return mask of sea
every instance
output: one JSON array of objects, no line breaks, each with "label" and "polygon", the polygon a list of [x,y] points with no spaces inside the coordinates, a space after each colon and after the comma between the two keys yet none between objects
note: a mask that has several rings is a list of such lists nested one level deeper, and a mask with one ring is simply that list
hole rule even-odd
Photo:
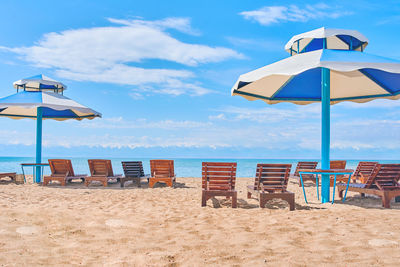
[{"label": "sea", "polygon": [[[292,172],[293,172],[298,161],[320,161],[317,159],[220,159],[182,158],[169,158],[168,159],[174,159],[175,173],[177,177],[201,177],[201,166],[202,162],[237,162],[237,177],[254,177],[257,163],[277,163],[292,164]],[[35,163],[35,157],[0,157],[0,172],[13,172],[22,173],[21,167],[21,163]],[[145,173],[150,173],[150,158],[110,158],[112,161],[113,169],[115,174],[121,174],[123,173],[121,161],[142,161]],[[89,174],[89,169],[87,161],[87,158],[69,158],[72,162],[75,173],[84,173]],[[347,164],[346,168],[355,169],[359,161],[369,161],[367,160],[347,160]],[[400,160],[379,160],[380,163],[400,163]],[[32,174],[34,168],[30,167],[24,167],[25,174]],[[44,171],[45,175],[50,173],[49,168],[45,166]],[[47,163],[48,158],[43,158],[42,162]]]}]

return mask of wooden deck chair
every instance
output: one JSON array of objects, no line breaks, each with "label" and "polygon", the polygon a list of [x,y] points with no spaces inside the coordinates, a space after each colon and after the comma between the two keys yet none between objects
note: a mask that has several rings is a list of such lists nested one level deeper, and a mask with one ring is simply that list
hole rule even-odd
[{"label": "wooden deck chair", "polygon": [[[363,198],[366,194],[376,195],[382,198],[382,206],[386,208],[390,208],[390,203],[391,199],[395,197],[400,196],[400,187],[399,183],[400,175],[400,164],[376,164],[374,169],[372,175],[370,175],[365,183],[361,183],[349,184],[348,191],[359,192]],[[342,183],[337,185],[338,189],[339,197],[343,198],[343,193],[346,189],[346,184]]]},{"label": "wooden deck chair", "polygon": [[257,195],[261,208],[264,208],[267,201],[276,198],[284,200],[288,202],[290,207],[291,211],[295,209],[295,194],[291,192],[287,191],[288,180],[290,174],[291,164],[257,164],[256,176],[254,185],[248,186],[247,191],[247,197],[251,198],[252,194]]},{"label": "wooden deck chair", "polygon": [[71,182],[74,179],[80,179],[84,182],[88,174],[75,174],[72,165],[71,160],[67,159],[49,159],[48,161],[50,166],[51,174],[50,176],[44,176],[43,179],[43,184],[44,186],[48,184],[48,183],[52,181],[56,181],[60,182],[61,186],[65,186],[67,182]]},{"label": "wooden deck chair", "polygon": [[[301,187],[302,186],[300,177],[299,176],[299,170],[306,169],[316,169],[318,162],[306,162],[302,161],[304,162],[298,162],[294,174],[295,177],[298,178],[299,183],[299,187]],[[303,182],[308,180],[314,182],[315,185],[316,181],[316,177],[312,174],[302,174]]]},{"label": "wooden deck chair", "polygon": [[359,162],[357,167],[351,178],[353,183],[355,183],[358,181],[363,184],[367,182],[369,178],[372,174],[375,168],[375,166],[379,163],[377,162]]},{"label": "wooden deck chair", "polygon": [[[346,163],[348,163],[344,160],[336,160],[334,161],[330,161],[330,169],[346,169]],[[336,178],[336,183],[341,182],[346,182],[347,184],[348,177],[343,175],[337,175]],[[334,177],[332,174],[330,177],[330,186],[333,186],[334,181]]]},{"label": "wooden deck chair", "polygon": [[127,181],[134,181],[137,183],[138,187],[141,187],[141,178],[145,178],[149,179],[150,175],[145,175],[144,172],[143,168],[142,161],[123,161],[125,162],[121,162],[123,167],[124,173],[124,177],[120,178],[121,187],[124,187],[124,183]]},{"label": "wooden deck chair", "polygon": [[0,179],[4,178],[8,178],[7,177],[11,179],[11,181],[16,182],[16,173],[14,172],[10,172],[12,173],[0,173]]},{"label": "wooden deck chair", "polygon": [[149,180],[149,188],[153,188],[156,183],[159,182],[165,183],[167,186],[174,187],[176,181],[176,177],[174,173],[174,161],[172,160],[150,160],[150,164],[151,174]]},{"label": "wooden deck chair", "polygon": [[236,172],[237,168],[237,163],[217,162],[202,162],[202,200],[201,205],[202,207],[206,206],[207,200],[213,197],[218,196],[224,196],[227,198],[232,198],[232,208],[237,208],[237,191],[235,191]]},{"label": "wooden deck chair", "polygon": [[104,187],[107,187],[108,181],[111,180],[118,180],[122,178],[121,174],[114,175],[112,167],[111,160],[95,159],[89,159],[88,162],[89,167],[90,171],[90,176],[85,179],[85,186],[89,186],[90,183],[94,181],[98,181],[102,183]]}]

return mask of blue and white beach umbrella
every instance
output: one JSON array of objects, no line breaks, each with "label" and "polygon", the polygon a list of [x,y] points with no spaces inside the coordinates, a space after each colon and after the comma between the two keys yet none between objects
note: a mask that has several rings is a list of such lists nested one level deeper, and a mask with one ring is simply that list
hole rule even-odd
[{"label": "blue and white beach umbrella", "polygon": [[[317,102],[322,102],[322,141],[321,146],[322,158],[321,165],[322,169],[329,169],[330,125],[330,105],[344,101],[349,101],[361,103],[380,98],[395,99],[400,99],[400,61],[369,54],[363,52],[368,43],[367,39],[357,31],[322,28],[294,36],[287,44],[285,48],[292,56],[285,59],[250,72],[240,76],[232,89],[232,95],[239,95],[249,100],[261,99],[270,105],[281,102],[291,102],[297,104],[307,104]],[[329,177],[323,176],[321,193],[323,202],[329,202]]]},{"label": "blue and white beach umbrella", "polygon": [[[15,87],[20,85],[22,81],[31,80],[25,84],[30,86],[18,87],[18,89],[23,89],[23,91],[0,99],[0,116],[15,119],[29,118],[37,120],[36,151],[36,163],[41,163],[42,141],[42,119],[52,119],[60,121],[70,119],[80,120],[85,119],[92,119],[97,117],[101,117],[101,114],[70,99],[60,94],[67,88],[61,83],[53,80],[44,76],[41,76],[48,79],[41,80],[39,79],[32,84],[31,78],[21,80],[14,83]],[[36,168],[36,182],[40,182],[40,168]],[[47,82],[51,80],[51,84]]]},{"label": "blue and white beach umbrella", "polygon": [[42,74],[41,74],[27,78],[19,80],[13,83],[14,88],[18,90],[33,91],[45,91],[62,92],[67,89],[67,86],[62,83],[48,77]]}]

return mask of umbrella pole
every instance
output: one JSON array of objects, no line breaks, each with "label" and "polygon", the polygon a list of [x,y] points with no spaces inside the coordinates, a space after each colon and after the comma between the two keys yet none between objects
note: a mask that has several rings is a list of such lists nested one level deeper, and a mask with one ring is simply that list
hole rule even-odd
[{"label": "umbrella pole", "polygon": [[[39,164],[41,163],[42,153],[42,109],[43,108],[39,107],[37,109],[37,120],[36,139],[36,163]],[[41,168],[40,166],[36,166],[36,173],[35,178],[36,176],[36,181],[34,182],[38,183],[41,182]]]},{"label": "umbrella pole", "polygon": [[[322,80],[321,89],[322,120],[322,137],[321,148],[321,169],[330,169],[330,70],[326,68],[322,68]],[[323,204],[330,201],[330,175],[321,175],[321,198]]]}]

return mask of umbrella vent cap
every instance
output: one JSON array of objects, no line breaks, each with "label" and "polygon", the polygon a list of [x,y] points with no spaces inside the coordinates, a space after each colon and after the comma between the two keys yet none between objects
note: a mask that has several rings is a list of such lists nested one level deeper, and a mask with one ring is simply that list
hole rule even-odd
[{"label": "umbrella vent cap", "polygon": [[363,51],[368,44],[368,39],[363,35],[359,32],[355,30],[339,29],[331,29],[323,27],[293,36],[285,46],[285,50],[292,55],[323,49],[349,50],[358,51]]}]

